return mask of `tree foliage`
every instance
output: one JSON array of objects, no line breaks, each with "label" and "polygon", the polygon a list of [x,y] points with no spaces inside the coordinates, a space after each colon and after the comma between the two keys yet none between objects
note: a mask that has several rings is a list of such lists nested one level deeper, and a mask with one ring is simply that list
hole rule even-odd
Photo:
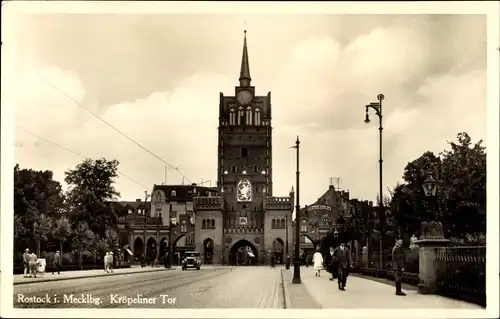
[{"label": "tree foliage", "polygon": [[[404,183],[396,185],[392,193],[392,199],[389,205],[395,222],[404,233],[418,233],[421,221],[432,219],[442,221],[447,237],[462,237],[470,233],[485,232],[486,190],[486,152],[481,140],[473,145],[471,139],[467,133],[459,133],[456,142],[449,142],[451,150],[446,150],[438,156],[431,152],[425,152],[422,156],[407,164],[403,174]],[[434,177],[438,182],[437,200],[433,205],[431,199],[424,194],[422,186],[428,171],[433,172]]]},{"label": "tree foliage", "polygon": [[67,195],[71,211],[70,218],[73,223],[77,222],[85,222],[92,231],[102,237],[105,235],[106,225],[116,225],[116,218],[115,214],[111,213],[107,202],[115,200],[120,193],[114,187],[115,178],[117,177],[117,169],[119,162],[115,160],[107,160],[103,158],[95,160],[87,159],[78,165],[73,169],[66,172],[65,182],[71,187]]}]

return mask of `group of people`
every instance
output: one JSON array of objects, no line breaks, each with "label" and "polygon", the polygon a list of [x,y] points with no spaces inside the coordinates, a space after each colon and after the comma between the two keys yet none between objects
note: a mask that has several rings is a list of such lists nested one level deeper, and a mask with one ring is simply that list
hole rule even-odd
[{"label": "group of people", "polygon": [[[340,246],[336,248],[330,247],[329,252],[324,258],[317,246],[316,252],[313,256],[314,269],[316,278],[321,276],[321,270],[325,269],[331,273],[330,281],[337,279],[339,290],[344,291],[347,283],[347,278],[352,267],[352,259],[350,250],[345,245],[345,243],[340,243]],[[402,290],[402,283],[404,267],[405,255],[402,247],[403,241],[402,239],[398,239],[392,250],[392,257],[393,267],[395,271],[394,279],[395,281],[396,295],[401,296],[407,295]]]},{"label": "group of people", "polygon": [[319,247],[317,247],[316,252],[313,256],[314,269],[316,278],[321,276],[321,270],[325,269],[331,273],[330,281],[334,281],[336,278],[338,282],[338,287],[340,291],[345,291],[345,289],[349,272],[352,267],[352,260],[350,250],[345,245],[345,243],[340,243],[339,247],[335,248],[331,247],[329,249],[329,253],[323,259],[323,256],[319,250]]},{"label": "group of people", "polygon": [[[45,273],[45,259],[39,259],[37,255],[33,252],[31,252],[29,248],[26,248],[22,256],[24,271],[23,278],[36,278],[38,273]],[[54,274],[56,270],[58,274],[60,274],[61,268],[61,258],[60,251],[56,251],[54,255],[52,274]]]},{"label": "group of people", "polygon": [[113,271],[113,266],[114,262],[113,257],[113,252],[106,252],[106,254],[104,257],[104,271],[108,273],[112,273]]}]

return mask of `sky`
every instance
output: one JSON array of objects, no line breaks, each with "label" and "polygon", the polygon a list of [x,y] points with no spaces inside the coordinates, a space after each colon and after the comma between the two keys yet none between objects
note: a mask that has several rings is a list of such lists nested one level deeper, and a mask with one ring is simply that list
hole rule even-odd
[{"label": "sky", "polygon": [[[64,172],[75,167],[83,159],[27,133],[23,129],[91,158],[103,157],[120,161],[119,170],[135,181],[120,176],[116,185],[123,201],[144,198],[145,187],[150,192],[154,184],[165,183],[165,164],[87,112],[84,106],[183,173],[187,182],[216,181],[218,108],[219,94],[233,95],[238,82],[243,40],[243,29],[247,29],[250,71],[258,96],[272,91],[274,196],[287,196],[295,181],[295,152],[290,147],[300,135],[301,205],[311,204],[328,189],[331,177],[340,177],[340,188],[350,191],[351,198],[375,201],[378,193],[378,133],[376,116],[371,112],[372,123],[364,124],[365,105],[376,100],[378,94],[383,92],[383,152],[384,162],[383,181],[385,194],[400,181],[405,165],[426,151],[441,152],[459,132],[468,132],[474,141],[486,138],[486,18],[478,15],[317,15],[115,14],[50,14],[44,15],[24,15],[15,20],[11,31],[15,36],[10,44],[17,52],[13,65],[16,115],[15,160],[22,168],[51,169],[56,179],[64,184]],[[173,169],[167,169],[167,184],[182,183],[182,176]]]}]

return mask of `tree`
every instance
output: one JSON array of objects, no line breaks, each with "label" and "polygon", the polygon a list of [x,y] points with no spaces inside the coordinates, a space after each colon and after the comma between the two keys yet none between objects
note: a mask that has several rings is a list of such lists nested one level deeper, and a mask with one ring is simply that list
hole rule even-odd
[{"label": "tree", "polygon": [[[58,220],[55,222],[55,226],[53,229],[53,236],[59,241],[60,247],[60,251],[62,257],[63,252],[63,245],[71,235],[72,233],[71,224],[68,218],[67,218],[63,216]],[[62,258],[61,259],[61,265],[62,263]]]},{"label": "tree", "polygon": [[119,193],[114,187],[115,178],[117,177],[117,169],[119,162],[115,160],[107,160],[103,158],[95,160],[86,159],[75,168],[66,172],[65,182],[71,187],[68,193],[68,202],[71,208],[71,212],[70,219],[74,222],[86,222],[90,230],[104,238],[106,227],[116,224],[116,216],[107,203],[116,199]]},{"label": "tree", "polygon": [[53,173],[50,171],[38,171],[30,169],[21,169],[19,165],[14,166],[14,214],[15,226],[14,233],[18,236],[22,236],[15,244],[19,251],[21,245],[29,246],[33,244],[35,222],[37,222],[37,227],[36,231],[40,231],[40,214],[44,214],[46,218],[57,218],[60,214],[63,208],[64,198],[61,185],[58,181],[53,180]]},{"label": "tree", "polygon": [[109,250],[113,250],[114,249],[118,246],[119,242],[119,236],[117,232],[113,229],[107,229],[105,232],[105,240],[106,246]]},{"label": "tree", "polygon": [[471,138],[466,132],[457,134],[457,142],[448,142],[451,149],[442,153],[443,161],[440,177],[441,187],[440,197],[443,216],[442,217],[448,236],[459,236],[474,233],[484,233],[486,230],[486,150],[481,140],[474,144],[471,143]]},{"label": "tree", "polygon": [[90,230],[86,222],[80,222],[75,225],[73,232],[74,233],[73,242],[73,247],[77,252],[78,256],[78,260],[81,268],[83,269],[83,253],[93,246],[96,237],[94,233]]},{"label": "tree", "polygon": [[41,243],[43,241],[47,241],[47,236],[49,233],[50,235],[52,220],[43,214],[39,214],[37,220],[34,222],[33,227],[33,234],[34,238],[36,241],[37,256],[40,257]]}]

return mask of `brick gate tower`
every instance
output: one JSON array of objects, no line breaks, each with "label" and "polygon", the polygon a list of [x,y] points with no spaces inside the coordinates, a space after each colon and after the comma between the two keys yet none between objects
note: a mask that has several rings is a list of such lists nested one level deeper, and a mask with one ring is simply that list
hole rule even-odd
[{"label": "brick gate tower", "polygon": [[277,260],[282,260],[286,250],[285,245],[287,241],[290,255],[292,244],[292,214],[294,203],[293,189],[287,197],[273,197],[272,160],[272,139],[271,92],[264,96],[257,96],[255,87],[251,85],[251,79],[246,35],[245,31],[239,81],[239,85],[235,87],[234,96],[225,96],[220,92],[219,112],[217,185],[220,196],[195,198],[196,234],[196,247],[202,254],[211,248],[214,263],[243,264],[257,264],[266,262],[270,252],[276,254]]}]

